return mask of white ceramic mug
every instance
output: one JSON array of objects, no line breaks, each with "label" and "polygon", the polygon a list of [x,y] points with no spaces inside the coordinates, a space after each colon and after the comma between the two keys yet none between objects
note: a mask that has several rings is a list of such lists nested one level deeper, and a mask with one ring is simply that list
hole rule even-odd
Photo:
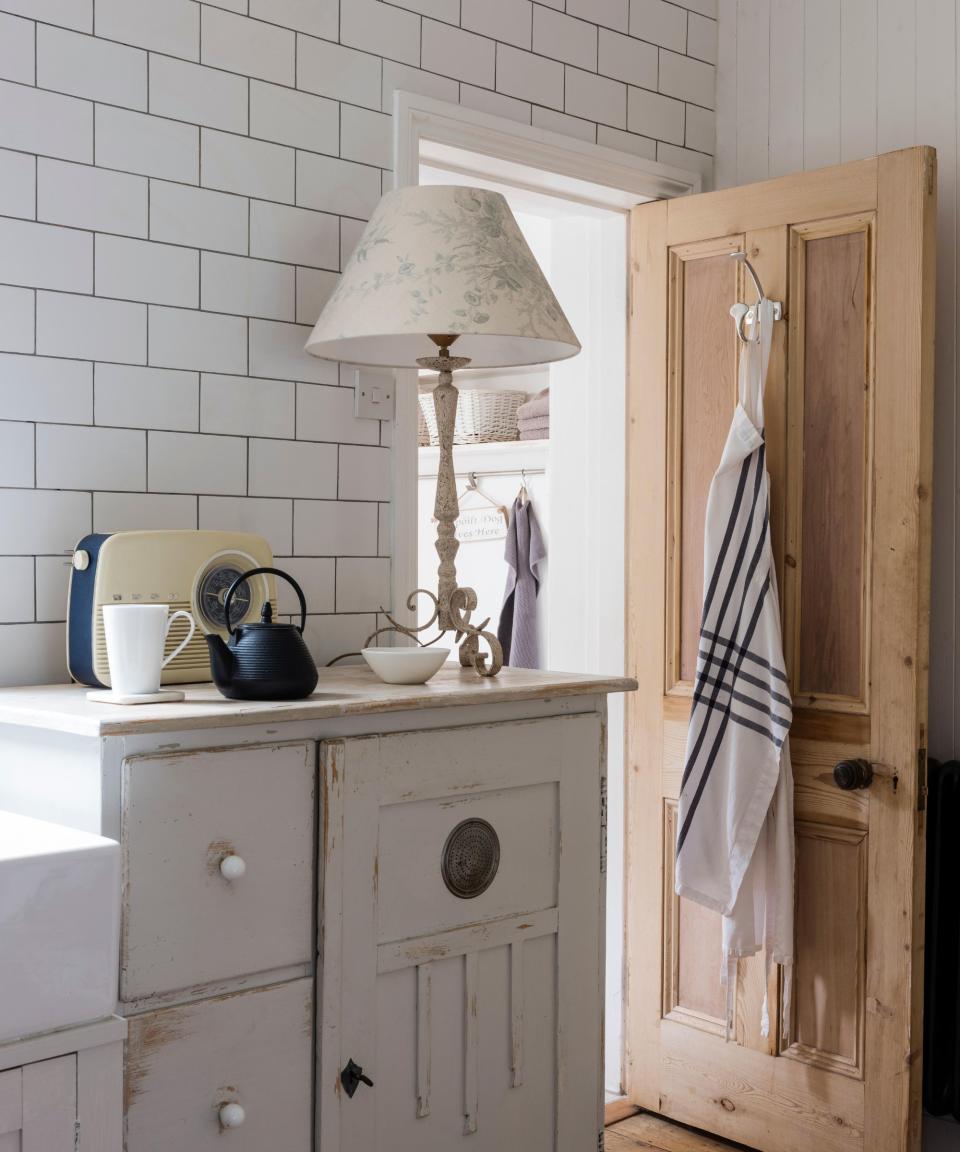
[{"label": "white ceramic mug", "polygon": [[[122,695],[143,695],[160,691],[161,672],[190,642],[196,629],[195,621],[188,611],[179,610],[170,615],[169,604],[115,604],[102,607],[112,692]],[[179,616],[189,621],[189,632],[185,639],[164,659],[163,654],[166,638],[173,623]]]}]

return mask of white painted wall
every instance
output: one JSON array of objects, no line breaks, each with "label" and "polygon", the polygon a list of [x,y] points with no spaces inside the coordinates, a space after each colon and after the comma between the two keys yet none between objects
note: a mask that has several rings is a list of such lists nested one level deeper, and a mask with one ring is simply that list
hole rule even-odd
[{"label": "white painted wall", "polygon": [[960,753],[960,666],[957,545],[960,510],[957,487],[957,447],[960,425],[957,403],[958,249],[957,224],[960,17],[955,0],[719,0],[716,186],[730,186],[860,158],[916,144],[936,146],[939,170],[933,591],[930,685],[930,752],[941,759]]},{"label": "white painted wall", "polygon": [[312,615],[309,634],[319,660],[357,646],[390,596],[390,428],[353,419],[349,376],[302,353],[303,340],[383,188],[392,183],[391,108],[395,88],[418,92],[680,166],[708,166],[713,144],[714,0],[496,0],[16,0],[0,0],[0,587],[0,684],[64,679],[65,556],[86,532],[141,527],[229,527],[262,532],[305,585]]}]

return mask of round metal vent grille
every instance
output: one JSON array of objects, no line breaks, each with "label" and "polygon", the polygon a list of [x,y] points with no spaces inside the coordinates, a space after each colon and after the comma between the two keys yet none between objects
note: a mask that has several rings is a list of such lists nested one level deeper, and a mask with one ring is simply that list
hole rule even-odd
[{"label": "round metal vent grille", "polygon": [[487,821],[473,817],[458,824],[448,836],[442,853],[442,876],[448,890],[459,898],[466,899],[477,897],[488,888],[496,876],[500,859],[500,844],[496,831]]}]

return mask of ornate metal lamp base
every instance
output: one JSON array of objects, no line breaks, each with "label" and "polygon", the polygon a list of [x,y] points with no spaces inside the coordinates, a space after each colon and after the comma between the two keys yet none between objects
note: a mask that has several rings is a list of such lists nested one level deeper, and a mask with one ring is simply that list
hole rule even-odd
[{"label": "ornate metal lamp base", "polygon": [[[471,667],[482,677],[495,677],[503,667],[503,651],[497,636],[487,629],[489,617],[477,627],[470,623],[470,615],[477,605],[475,590],[465,587],[454,587],[448,607],[448,617],[454,620],[453,627],[441,628],[437,635],[427,641],[421,640],[418,634],[436,626],[443,614],[438,596],[428,589],[417,589],[408,596],[406,606],[411,613],[416,610],[417,597],[424,596],[434,603],[430,619],[418,627],[403,625],[386,612],[380,610],[390,624],[376,630],[367,640],[365,646],[369,646],[376,637],[385,633],[400,633],[414,639],[418,645],[426,647],[434,645],[450,631],[454,631],[461,667]],[[485,644],[489,652],[482,651],[481,644]]]},{"label": "ornate metal lamp base", "polygon": [[[453,444],[458,392],[452,381],[452,371],[469,366],[469,357],[450,357],[449,348],[458,337],[451,335],[430,335],[439,350],[439,356],[417,358],[419,367],[438,371],[439,379],[433,393],[438,428],[440,449],[434,513],[437,524],[436,548],[440,561],[438,572],[439,586],[437,595],[427,589],[417,589],[407,597],[407,611],[415,612],[417,597],[423,595],[433,602],[433,610],[430,619],[418,627],[403,625],[381,609],[390,625],[379,629],[368,639],[367,644],[384,632],[396,632],[410,637],[423,647],[433,645],[451,630],[455,633],[461,666],[473,668],[482,677],[497,676],[503,665],[502,648],[495,634],[487,630],[489,617],[478,626],[472,624],[470,618],[478,603],[475,590],[457,585],[455,559],[459,546],[455,533],[455,525],[459,511],[453,455]],[[418,636],[435,625],[439,628],[438,636],[425,643]],[[481,644],[486,644],[488,652],[482,651]]]}]

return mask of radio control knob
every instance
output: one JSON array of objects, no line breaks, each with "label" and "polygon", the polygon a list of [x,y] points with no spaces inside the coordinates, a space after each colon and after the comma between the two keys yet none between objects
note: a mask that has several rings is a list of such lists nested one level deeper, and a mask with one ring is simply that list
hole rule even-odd
[{"label": "radio control knob", "polygon": [[74,569],[78,571],[83,571],[87,570],[90,564],[90,555],[85,549],[79,549],[74,552],[72,561]]}]

